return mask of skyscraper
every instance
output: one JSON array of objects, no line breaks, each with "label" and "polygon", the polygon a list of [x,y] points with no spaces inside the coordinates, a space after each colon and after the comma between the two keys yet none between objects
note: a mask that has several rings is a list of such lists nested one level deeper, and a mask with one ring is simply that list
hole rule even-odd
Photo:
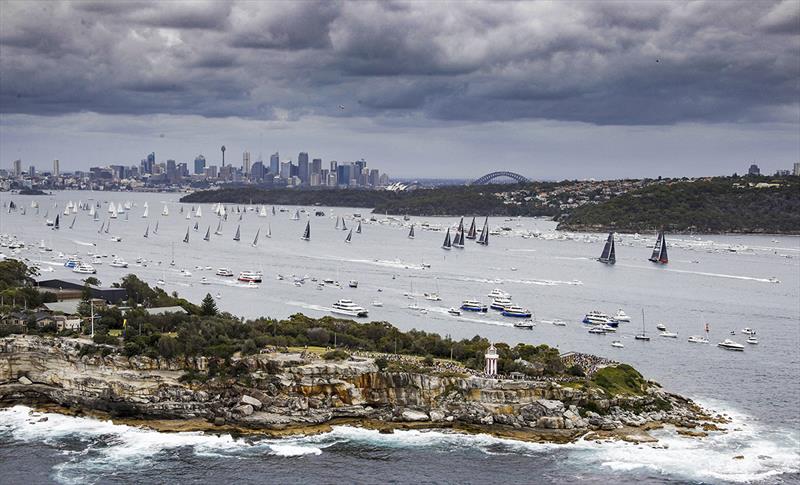
[{"label": "skyscraper", "polygon": [[312,160],[312,162],[310,172],[312,175],[315,174],[321,174],[322,166],[322,159],[320,158],[316,158]]},{"label": "skyscraper", "polygon": [[175,160],[169,159],[166,163],[166,171],[167,179],[171,182],[175,182],[177,179],[177,168]]},{"label": "skyscraper", "polygon": [[53,170],[52,174],[55,178],[60,176],[60,171],[59,162],[58,158],[53,161]]},{"label": "skyscraper", "polygon": [[250,152],[246,151],[244,152],[243,153],[243,162],[242,167],[244,176],[248,176],[251,172],[251,163]]},{"label": "skyscraper", "polygon": [[338,171],[338,162],[334,160],[330,161],[330,169],[329,167],[330,173],[337,173]]},{"label": "skyscraper", "polygon": [[282,162],[280,165],[280,173],[279,171],[280,178],[288,180],[292,175],[292,164],[291,160],[286,162]]},{"label": "skyscraper", "polygon": [[20,159],[18,159],[13,162],[13,172],[15,177],[20,177],[22,174],[22,167],[21,163],[22,163]]},{"label": "skyscraper", "polygon": [[298,156],[298,176],[302,184],[309,184],[309,158],[307,152],[300,152]]},{"label": "skyscraper", "polygon": [[757,164],[751,164],[750,168],[749,166],[748,174],[756,176],[760,175],[760,170]]},{"label": "skyscraper", "polygon": [[202,154],[197,156],[194,160],[194,174],[201,175],[205,174],[206,160]]},{"label": "skyscraper", "polygon": [[275,176],[279,175],[280,169],[280,157],[278,151],[270,156],[270,160],[269,171]]},{"label": "skyscraper", "polygon": [[796,176],[800,176],[800,162],[795,162],[793,165],[793,175]]}]

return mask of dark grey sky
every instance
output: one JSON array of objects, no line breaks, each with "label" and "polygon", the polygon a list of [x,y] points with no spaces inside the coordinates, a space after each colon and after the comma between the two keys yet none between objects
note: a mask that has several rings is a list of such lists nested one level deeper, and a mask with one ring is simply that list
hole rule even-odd
[{"label": "dark grey sky", "polygon": [[0,166],[8,167],[15,158],[45,167],[58,157],[65,170],[109,163],[136,163],[152,150],[161,159],[191,160],[199,153],[218,163],[220,144],[228,146],[227,160],[240,160],[243,149],[265,157],[275,150],[293,160],[301,149],[324,159],[351,160],[362,157],[397,176],[472,177],[496,169],[510,169],[536,178],[698,175],[740,172],[754,161],[771,172],[800,160],[800,1],[596,2],[232,2],[43,2],[29,1],[0,3]]}]

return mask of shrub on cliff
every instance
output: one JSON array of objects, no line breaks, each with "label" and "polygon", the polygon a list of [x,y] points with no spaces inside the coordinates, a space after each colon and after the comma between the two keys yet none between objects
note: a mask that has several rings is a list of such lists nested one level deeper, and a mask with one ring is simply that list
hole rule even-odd
[{"label": "shrub on cliff", "polygon": [[335,349],[337,350],[329,351],[321,356],[326,360],[346,360],[350,358],[350,354],[340,349]]},{"label": "shrub on cliff", "polygon": [[594,384],[601,388],[611,395],[620,394],[626,394],[639,395],[644,394],[647,388],[647,383],[641,374],[628,364],[620,364],[619,365],[606,367],[599,370],[594,374],[591,380]]}]

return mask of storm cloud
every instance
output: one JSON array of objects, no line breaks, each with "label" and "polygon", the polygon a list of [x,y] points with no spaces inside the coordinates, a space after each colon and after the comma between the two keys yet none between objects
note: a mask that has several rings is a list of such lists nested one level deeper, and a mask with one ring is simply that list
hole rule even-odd
[{"label": "storm cloud", "polygon": [[4,2],[0,19],[1,112],[47,115],[87,111],[102,113],[156,114],[163,113],[274,119],[280,111],[291,116],[421,116],[429,119],[462,122],[533,120],[575,121],[605,125],[669,124],[683,122],[784,121],[798,104],[800,3],[792,0],[780,2],[476,2],[316,2],[144,2],[116,3]]}]

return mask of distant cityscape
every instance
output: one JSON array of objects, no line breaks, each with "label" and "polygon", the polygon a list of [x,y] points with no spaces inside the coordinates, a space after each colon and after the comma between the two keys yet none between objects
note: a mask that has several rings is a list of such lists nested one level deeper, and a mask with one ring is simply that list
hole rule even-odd
[{"label": "distant cityscape", "polygon": [[91,167],[88,171],[61,172],[59,159],[53,160],[51,170],[38,170],[34,164],[24,168],[22,160],[14,160],[10,170],[0,168],[0,189],[5,190],[27,188],[50,189],[141,190],[149,189],[166,190],[190,187],[201,188],[213,185],[244,185],[271,188],[295,187],[300,188],[353,188],[372,189],[387,188],[391,183],[387,173],[368,166],[364,158],[350,163],[331,160],[323,165],[323,158],[310,158],[308,152],[299,152],[296,164],[291,160],[282,160],[278,152],[271,155],[268,161],[258,160],[253,162],[249,151],[242,152],[240,167],[226,161],[226,148],[221,146],[221,165],[208,164],[204,155],[200,154],[191,162],[177,162],[172,159],[159,162],[154,151],[142,159],[139,165],[112,165]]}]

